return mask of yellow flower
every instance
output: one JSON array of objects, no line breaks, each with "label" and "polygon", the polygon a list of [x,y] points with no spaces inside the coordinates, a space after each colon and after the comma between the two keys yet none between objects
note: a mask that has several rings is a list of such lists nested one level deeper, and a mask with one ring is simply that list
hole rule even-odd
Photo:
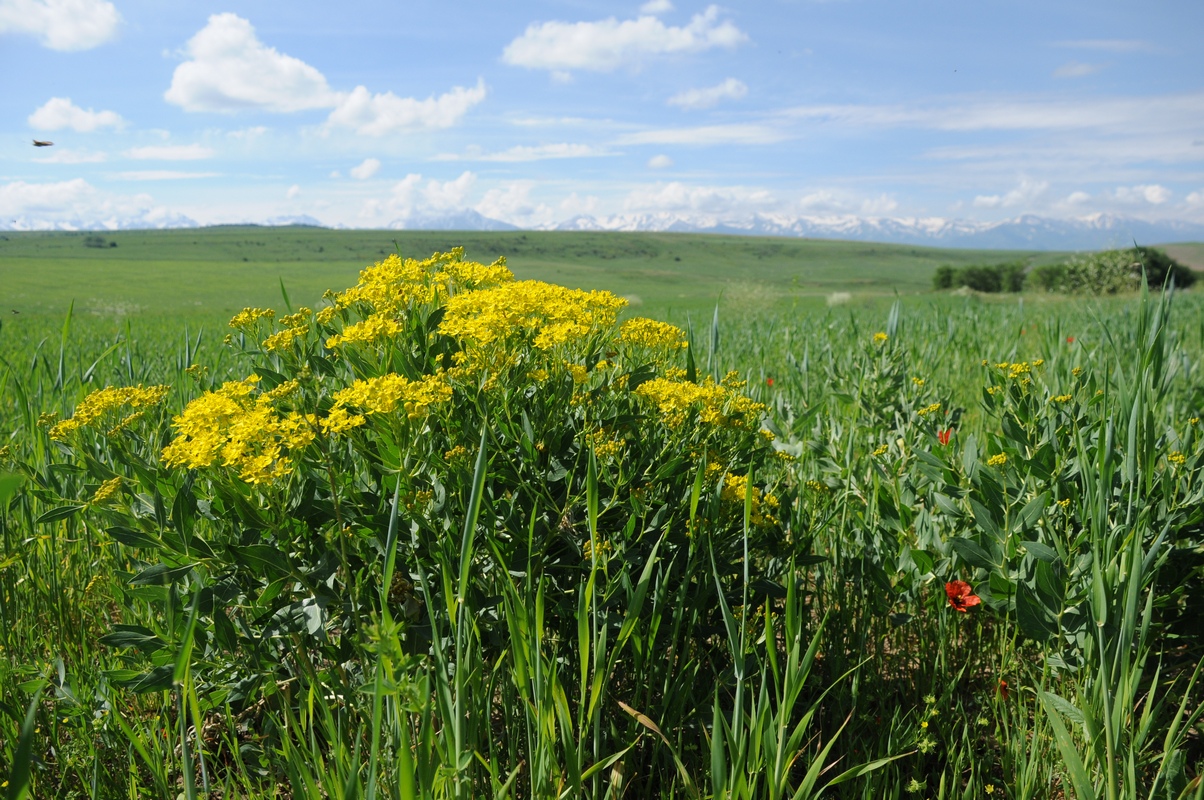
[{"label": "yellow flower", "polygon": [[727,377],[724,384],[717,384],[709,377],[700,384],[666,378],[657,378],[641,383],[634,393],[656,405],[666,425],[672,428],[681,427],[693,411],[697,412],[699,421],[704,424],[743,428],[750,428],[753,421],[759,421],[760,415],[767,407],[729,388]]},{"label": "yellow flower", "polygon": [[1006,454],[1001,453],[988,458],[987,463],[990,466],[1001,466],[1007,464],[1008,458]]},{"label": "yellow flower", "polygon": [[114,495],[120,490],[122,483],[122,478],[119,476],[102,483],[98,488],[91,499],[89,504],[96,505],[101,505]]},{"label": "yellow flower", "polygon": [[939,411],[941,407],[941,403],[933,403],[916,411],[921,416],[925,416]]},{"label": "yellow flower", "polygon": [[108,387],[92,392],[77,404],[72,417],[57,424],[50,431],[51,438],[62,441],[70,434],[83,427],[92,426],[115,410],[127,407],[141,409],[157,405],[165,399],[171,387],[164,385],[144,387],[140,385],[135,387]]},{"label": "yellow flower", "polygon": [[460,293],[448,299],[446,312],[439,329],[443,334],[468,340],[478,345],[486,345],[515,337],[530,338],[537,349],[548,350],[559,345],[579,341],[613,326],[618,312],[627,301],[608,292],[575,290],[537,281],[507,282],[488,289]]},{"label": "yellow flower", "polygon": [[639,317],[627,320],[620,328],[620,341],[630,346],[637,346],[660,349],[681,349],[687,346],[686,335],[684,331],[670,324]]},{"label": "yellow flower", "polygon": [[246,331],[252,327],[261,319],[272,319],[276,313],[271,309],[249,308],[245,308],[229,321],[229,327],[239,330]]},{"label": "yellow flower", "polygon": [[358,380],[349,387],[334,394],[335,406],[349,406],[361,409],[369,414],[388,414],[401,406],[410,420],[426,417],[430,406],[450,400],[453,392],[443,375],[427,375],[416,381],[411,381],[397,374],[387,374],[381,377]]},{"label": "yellow flower", "polygon": [[321,420],[322,430],[328,435],[342,433],[365,423],[365,418],[361,415],[350,414],[344,406],[336,405],[330,411],[326,417]]},{"label": "yellow flower", "polygon": [[1199,418],[1197,417],[1193,417],[1188,420],[1190,426],[1195,426],[1199,423]]},{"label": "yellow flower", "polygon": [[1052,397],[1050,399],[1051,402],[1064,403],[1070,402],[1073,398],[1073,396],[1069,394],[1065,394]]},{"label": "yellow flower", "polygon": [[873,451],[872,455],[875,457],[879,457],[886,454],[890,447],[886,444],[882,444]]},{"label": "yellow flower", "polygon": [[880,344],[884,343],[888,341],[889,337],[885,332],[876,332],[873,336],[873,342],[876,344]]},{"label": "yellow flower", "polygon": [[913,377],[912,382],[918,387],[923,387],[925,384],[925,379],[917,377]]},{"label": "yellow flower", "polygon": [[1182,452],[1174,451],[1167,456],[1167,460],[1171,463],[1177,466],[1183,466],[1186,461],[1186,457]]}]

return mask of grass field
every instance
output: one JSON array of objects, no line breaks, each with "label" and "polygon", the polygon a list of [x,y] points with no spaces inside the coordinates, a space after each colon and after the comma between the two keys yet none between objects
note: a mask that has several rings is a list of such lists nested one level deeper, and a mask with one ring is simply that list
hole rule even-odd
[{"label": "grass field", "polygon": [[414,798],[860,798],[864,800],[1204,800],[1204,435],[1204,292],[1076,299],[1051,295],[980,296],[926,293],[936,264],[995,263],[1006,254],[726,237],[412,233],[400,249],[425,254],[463,242],[473,258],[507,255],[516,276],[647,296],[635,313],[693,311],[691,331],[618,317],[608,296],[513,284],[504,273],[449,260],[376,271],[329,310],[285,315],[281,278],[295,307],[356,283],[358,271],[393,249],[366,233],[242,229],[105,235],[117,248],[83,248],[81,235],[27,235],[0,240],[5,293],[22,291],[28,304],[5,310],[0,336],[0,775],[7,797]]},{"label": "grass field", "polygon": [[505,255],[519,279],[534,278],[581,288],[607,290],[628,298],[643,313],[711,309],[722,296],[733,309],[785,310],[800,302],[809,307],[833,291],[867,295],[928,292],[935,267],[944,264],[963,266],[1027,258],[1042,264],[1057,257],[1052,253],[959,250],[845,242],[685,234],[611,234],[607,233],[346,231],[309,228],[216,227],[203,229],[104,233],[103,238],[117,247],[84,247],[85,233],[9,233],[0,235],[0,279],[7,313],[64,313],[73,299],[80,311],[108,314],[138,312],[231,314],[245,306],[280,306],[280,281],[295,301],[313,304],[326,288],[351,284],[361,268],[399,250],[404,256],[421,258],[456,245],[464,246],[469,258],[490,259]]}]

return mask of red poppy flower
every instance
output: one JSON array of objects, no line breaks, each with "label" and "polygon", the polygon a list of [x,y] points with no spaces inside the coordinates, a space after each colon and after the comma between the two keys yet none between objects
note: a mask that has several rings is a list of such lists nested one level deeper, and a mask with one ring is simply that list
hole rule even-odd
[{"label": "red poppy flower", "polygon": [[1009,689],[1007,681],[1002,679],[998,681],[997,694],[1005,701],[1007,701],[1009,697]]},{"label": "red poppy flower", "polygon": [[774,384],[774,379],[770,377],[766,379],[766,385],[769,386],[773,386]]},{"label": "red poppy flower", "polygon": [[979,597],[973,594],[969,584],[959,579],[946,583],[945,588],[950,606],[959,612],[966,613],[970,607],[978,605],[981,601]]},{"label": "red poppy flower", "polygon": [[1075,337],[1073,336],[1068,336],[1066,340],[1068,344],[1073,344],[1075,341]]},{"label": "red poppy flower", "polygon": [[952,432],[952,429],[945,429],[938,432],[937,436],[939,444],[943,446],[947,446],[950,440]]}]

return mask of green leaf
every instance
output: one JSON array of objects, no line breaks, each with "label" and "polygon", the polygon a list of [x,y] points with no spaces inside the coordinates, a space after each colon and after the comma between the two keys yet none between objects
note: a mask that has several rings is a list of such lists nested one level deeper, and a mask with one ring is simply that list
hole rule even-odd
[{"label": "green leaf", "polygon": [[175,664],[167,664],[145,672],[139,672],[131,670],[113,670],[105,673],[112,684],[131,690],[138,694],[170,689],[173,684]]},{"label": "green leaf", "polygon": [[1014,530],[1021,530],[1030,527],[1035,524],[1048,504],[1049,498],[1049,492],[1043,492],[1026,504],[1023,508],[1014,518],[1015,521]]},{"label": "green leaf", "polygon": [[994,562],[989,553],[976,542],[971,539],[963,537],[958,537],[950,540],[950,544],[961,559],[971,566],[992,570],[996,569],[999,565]]},{"label": "green leaf", "polygon": [[52,509],[42,514],[35,520],[35,524],[42,524],[61,520],[73,516],[81,510],[86,508],[86,504],[73,504]]},{"label": "green leaf", "polygon": [[1054,731],[1055,739],[1078,800],[1096,800],[1097,796],[1074,742],[1057,711],[1053,701],[1062,699],[1047,692],[1040,692],[1040,698],[1047,711],[1047,716]]},{"label": "green leaf", "polygon": [[163,586],[178,582],[192,569],[194,565],[187,565],[173,568],[164,564],[156,564],[141,571],[130,580],[130,585],[146,585]]},{"label": "green leaf", "polygon": [[100,637],[99,642],[105,646],[118,648],[125,647],[134,647],[145,653],[149,654],[166,647],[166,642],[145,627],[134,625],[119,625],[114,626],[113,632]]},{"label": "green leaf", "polygon": [[1045,642],[1057,633],[1055,612],[1048,607],[1032,586],[1022,580],[1017,587],[1016,601],[1017,621],[1023,634],[1038,642]]},{"label": "green leaf", "polygon": [[1060,561],[1058,554],[1053,548],[1039,542],[1031,541],[1025,541],[1021,543],[1026,551],[1035,558],[1041,561],[1051,563],[1055,563]]},{"label": "green leaf", "polygon": [[125,546],[152,549],[162,548],[164,544],[156,535],[123,526],[112,526],[106,529],[108,534],[116,541]]}]

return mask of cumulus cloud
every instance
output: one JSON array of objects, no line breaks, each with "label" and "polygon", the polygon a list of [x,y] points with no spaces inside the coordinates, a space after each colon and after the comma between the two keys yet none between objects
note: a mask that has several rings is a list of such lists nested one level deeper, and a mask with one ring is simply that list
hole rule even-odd
[{"label": "cumulus cloud", "polygon": [[1204,206],[1204,189],[1192,192],[1186,196],[1186,204],[1193,207],[1200,206]]},{"label": "cumulus cloud", "polygon": [[91,109],[86,110],[74,105],[70,98],[62,97],[53,97],[31,114],[26,121],[35,130],[52,131],[68,129],[83,133],[95,131],[102,128],[122,128],[125,122],[120,115],[112,111],[95,111]]},{"label": "cumulus cloud", "polygon": [[652,169],[664,169],[672,167],[674,163],[670,157],[664,154],[658,154],[649,159],[648,163],[648,167]]},{"label": "cumulus cloud", "polygon": [[402,220],[461,210],[469,206],[468,202],[477,180],[476,173],[465,171],[455,179],[444,181],[436,179],[425,180],[421,174],[412,173],[394,184],[388,197],[382,200],[370,200],[365,203],[360,216],[366,218],[378,218],[383,215]]},{"label": "cumulus cloud", "polygon": [[1066,197],[1064,202],[1069,205],[1076,206],[1087,202],[1091,199],[1091,195],[1089,193],[1082,191],[1075,191]]},{"label": "cumulus cloud", "polygon": [[739,100],[747,94],[747,86],[740,80],[733,78],[729,78],[715,86],[704,88],[686,90],[669,98],[667,103],[685,110],[696,110],[710,108],[725,100]]},{"label": "cumulus cloud", "polygon": [[231,12],[210,15],[206,26],[191,38],[184,48],[187,60],[176,68],[164,99],[188,111],[229,112],[250,109],[278,112],[288,112],[332,107],[337,99],[321,72],[299,59],[283,54],[261,42],[250,22]]},{"label": "cumulus cloud", "polygon": [[1113,198],[1120,202],[1130,204],[1142,204],[1161,205],[1166,203],[1170,200],[1172,193],[1168,188],[1155,184],[1149,185],[1138,185],[1123,187],[1117,187],[1112,193]]},{"label": "cumulus cloud", "polygon": [[605,149],[583,144],[557,143],[544,145],[526,146],[516,146],[503,151],[492,153],[481,152],[479,148],[469,148],[465,154],[439,154],[431,159],[435,161],[453,161],[468,160],[498,162],[527,162],[540,160],[610,156],[615,154]]},{"label": "cumulus cloud", "polygon": [[1045,181],[1035,181],[1028,178],[1022,178],[1018,186],[1014,189],[1002,195],[980,195],[975,197],[973,205],[978,208],[994,209],[999,208],[1011,208],[1016,206],[1029,204],[1040,198],[1049,189],[1049,183]]},{"label": "cumulus cloud", "polygon": [[366,158],[362,163],[350,169],[349,174],[354,178],[358,180],[368,180],[377,174],[381,167],[381,163],[378,159],[372,158]]},{"label": "cumulus cloud", "polygon": [[209,159],[216,154],[213,149],[197,144],[189,144],[187,145],[168,145],[135,147],[125,151],[124,156],[131,159],[140,160],[168,160],[177,161]]},{"label": "cumulus cloud", "polygon": [[61,51],[75,51],[91,49],[108,41],[116,35],[121,18],[114,5],[106,0],[0,0],[0,34],[8,32],[32,35],[45,47]]},{"label": "cumulus cloud", "polygon": [[637,212],[689,212],[719,215],[747,212],[776,207],[780,202],[771,192],[762,188],[688,185],[677,181],[640,187],[630,192],[623,202],[625,210]]},{"label": "cumulus cloud", "polygon": [[17,229],[47,229],[56,227],[69,229],[104,228],[161,227],[166,224],[187,224],[191,221],[158,205],[148,194],[122,195],[101,191],[84,180],[78,178],[68,181],[45,183],[29,183],[18,181],[0,185],[0,216],[6,220],[15,220]]},{"label": "cumulus cloud", "polygon": [[1053,76],[1059,78],[1074,78],[1085,77],[1100,71],[1104,65],[1071,61],[1059,67],[1053,72]]},{"label": "cumulus cloud", "polygon": [[644,15],[652,15],[670,12],[674,7],[670,0],[648,0],[639,9],[640,13]]},{"label": "cumulus cloud", "polygon": [[286,199],[293,200],[299,197],[302,193],[300,186],[294,183],[286,192]]},{"label": "cumulus cloud", "polygon": [[649,13],[632,20],[620,21],[613,17],[601,21],[572,23],[557,21],[530,24],[524,33],[505,46],[501,59],[507,64],[529,68],[562,71],[576,70],[607,71],[638,65],[650,57],[700,52],[717,47],[733,48],[747,41],[749,37],[729,21],[721,20],[719,6],[710,6],[684,26],[669,26]]},{"label": "cumulus cloud", "polygon": [[379,136],[421,128],[439,129],[454,126],[475,105],[485,99],[486,89],[483,80],[479,80],[474,88],[455,87],[449,92],[422,100],[398,97],[392,93],[372,94],[364,86],[359,86],[351,92],[340,96],[327,121],[327,127],[344,127],[354,129],[356,133],[369,136]]},{"label": "cumulus cloud", "polygon": [[553,217],[553,210],[548,206],[533,200],[531,194],[536,185],[533,181],[522,180],[512,182],[502,187],[488,190],[482,199],[473,209],[486,217],[503,221],[519,226],[534,226],[551,222]]},{"label": "cumulus cloud", "polygon": [[349,92],[334,91],[318,69],[261,42],[250,22],[230,12],[210,16],[206,25],[183,48],[187,59],[177,67],[164,99],[190,112],[231,112],[254,110],[282,113],[331,108],[325,129],[350,128],[360,135],[379,136],[419,128],[445,128],[457,123],[470,108],[483,100],[487,92],[481,79],[474,88],[454,87],[448,92],[422,100],[400,97],[391,92],[373,93],[361,85]]},{"label": "cumulus cloud", "polygon": [[883,194],[877,197],[864,199],[860,205],[861,213],[872,216],[878,216],[892,213],[899,207],[899,203],[893,198],[887,195]]}]

